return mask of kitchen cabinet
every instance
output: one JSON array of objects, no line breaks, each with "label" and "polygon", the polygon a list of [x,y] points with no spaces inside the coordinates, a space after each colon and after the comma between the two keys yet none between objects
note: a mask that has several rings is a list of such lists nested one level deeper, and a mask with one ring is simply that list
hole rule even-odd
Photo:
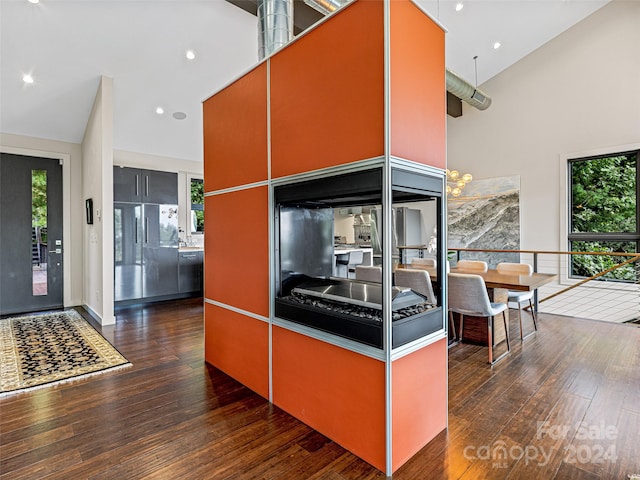
[{"label": "kitchen cabinet", "polygon": [[122,202],[114,202],[114,288],[115,301],[122,301],[178,294],[178,238],[177,205],[155,204],[141,204]]},{"label": "kitchen cabinet", "polygon": [[179,251],[179,270],[178,287],[180,293],[201,293],[203,289],[203,251]]},{"label": "kitchen cabinet", "polygon": [[144,224],[142,229],[144,233],[143,242],[143,296],[148,298],[178,293],[178,237],[177,206],[171,205],[144,204],[143,214]]},{"label": "kitchen cabinet", "polygon": [[144,300],[152,301],[177,295],[179,293],[178,282],[179,271],[178,244],[178,215],[177,174],[165,172],[115,167],[114,172],[114,298],[116,302]]},{"label": "kitchen cabinet", "polygon": [[122,167],[114,167],[113,178],[114,176],[114,201],[121,202],[158,203],[177,203],[178,193],[177,173]]}]

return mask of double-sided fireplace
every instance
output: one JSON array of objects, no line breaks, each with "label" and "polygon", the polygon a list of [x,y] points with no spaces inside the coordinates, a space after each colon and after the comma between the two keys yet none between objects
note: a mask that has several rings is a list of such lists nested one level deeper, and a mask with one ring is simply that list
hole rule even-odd
[{"label": "double-sided fireplace", "polygon": [[[276,268],[275,316],[279,318],[370,346],[383,349],[385,322],[391,322],[392,347],[396,348],[445,329],[442,308],[442,277],[446,275],[443,236],[443,176],[415,169],[392,168],[390,177],[385,183],[391,187],[391,195],[384,195],[385,185],[383,167],[374,167],[355,171],[343,172],[279,184],[274,187]],[[427,256],[436,260],[436,266],[429,271],[434,294],[428,295],[419,289],[396,284],[395,273],[398,268],[410,268],[412,259]],[[336,244],[336,223],[345,221],[345,212],[360,212],[352,218],[360,232],[365,224],[370,235],[363,244],[360,238],[354,238],[351,245]],[[363,280],[354,276],[355,265],[338,265],[347,251],[365,251],[366,261],[359,257],[359,264],[380,273],[378,278]],[[385,287],[391,291],[385,296]]]}]

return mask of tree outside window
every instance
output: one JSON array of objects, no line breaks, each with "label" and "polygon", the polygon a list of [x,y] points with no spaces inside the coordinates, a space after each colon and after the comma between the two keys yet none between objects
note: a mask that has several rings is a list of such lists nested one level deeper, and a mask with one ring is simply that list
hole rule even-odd
[{"label": "tree outside window", "polygon": [[192,179],[190,191],[191,195],[191,233],[200,232],[204,232],[204,187],[202,179]]},{"label": "tree outside window", "polygon": [[[573,251],[614,252],[634,253],[639,251],[640,235],[640,213],[637,200],[639,185],[638,151],[602,156],[569,160],[571,190],[569,249]],[[571,259],[571,275],[575,277],[590,277],[623,261],[628,257],[573,255]],[[603,276],[603,280],[636,281],[636,265],[629,264]]]}]

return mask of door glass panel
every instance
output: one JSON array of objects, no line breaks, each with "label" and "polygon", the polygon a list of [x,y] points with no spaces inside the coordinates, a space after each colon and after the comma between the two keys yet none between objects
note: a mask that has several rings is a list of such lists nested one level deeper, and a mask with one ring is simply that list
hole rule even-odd
[{"label": "door glass panel", "polygon": [[48,256],[47,245],[47,174],[46,170],[32,170],[31,176],[32,180],[32,243],[31,247],[32,277],[32,292],[34,296],[40,296],[47,295],[48,276],[47,275],[47,260]]},{"label": "door glass panel", "polygon": [[115,207],[114,210],[114,262],[117,264],[121,264],[123,260],[123,245],[122,222],[122,208]]}]

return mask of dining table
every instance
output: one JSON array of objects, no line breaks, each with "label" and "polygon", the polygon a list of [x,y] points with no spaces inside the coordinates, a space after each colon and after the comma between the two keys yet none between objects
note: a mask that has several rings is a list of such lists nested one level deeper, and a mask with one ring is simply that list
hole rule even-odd
[{"label": "dining table", "polygon": [[[553,281],[557,278],[557,274],[550,274],[535,272],[529,275],[499,272],[495,269],[490,269],[485,272],[455,267],[451,267],[450,273],[478,274],[483,278],[491,301],[501,303],[508,303],[508,291],[533,291],[540,287]],[[464,337],[465,342],[483,345],[487,345],[487,323],[486,318],[465,316]],[[404,268],[419,269],[428,271],[433,281],[437,281],[438,275],[438,269],[434,267],[409,264],[398,264],[396,268]],[[494,322],[494,339],[497,344],[505,338],[505,332],[502,322]],[[457,332],[459,330],[459,316],[454,314],[454,324]],[[537,310],[537,301],[533,308]],[[506,313],[508,327],[508,319],[508,309]]]}]

